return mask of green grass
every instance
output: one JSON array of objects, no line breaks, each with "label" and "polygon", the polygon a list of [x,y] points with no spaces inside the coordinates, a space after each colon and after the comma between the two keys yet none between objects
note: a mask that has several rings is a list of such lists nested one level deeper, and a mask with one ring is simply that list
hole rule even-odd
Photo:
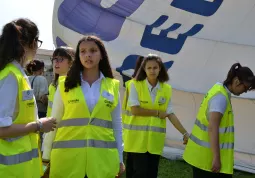
[{"label": "green grass", "polygon": [[[192,170],[190,166],[183,161],[174,161],[166,159],[162,157],[161,157],[160,161],[158,177],[161,178],[191,178],[192,176]],[[255,174],[251,174],[243,172],[236,171],[234,174],[233,178],[255,178]],[[124,175],[120,178],[125,178],[125,175]]]}]

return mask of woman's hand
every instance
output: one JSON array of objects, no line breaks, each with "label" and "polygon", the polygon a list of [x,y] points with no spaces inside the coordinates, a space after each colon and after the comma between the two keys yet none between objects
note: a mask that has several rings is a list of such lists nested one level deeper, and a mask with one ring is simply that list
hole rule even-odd
[{"label": "woman's hand", "polygon": [[185,135],[184,133],[183,140],[183,144],[186,145],[188,143],[189,135],[187,132]]},{"label": "woman's hand", "polygon": [[55,131],[54,130],[56,127],[56,119],[54,118],[42,118],[38,121],[40,121],[42,125],[40,131],[42,132],[46,132],[46,133],[51,131]]},{"label": "woman's hand", "polygon": [[162,111],[158,111],[158,117],[161,119],[165,119],[168,115],[166,112]]},{"label": "woman's hand", "polygon": [[212,169],[211,167],[212,172],[217,173],[219,173],[221,169],[221,161],[219,157],[214,157],[212,163]]},{"label": "woman's hand", "polygon": [[48,102],[48,96],[47,95],[43,95],[40,97],[40,101],[44,104],[46,105]]},{"label": "woman's hand", "polygon": [[125,167],[124,163],[120,163],[120,169],[118,175],[117,174],[116,178],[120,178],[120,177],[125,171]]}]

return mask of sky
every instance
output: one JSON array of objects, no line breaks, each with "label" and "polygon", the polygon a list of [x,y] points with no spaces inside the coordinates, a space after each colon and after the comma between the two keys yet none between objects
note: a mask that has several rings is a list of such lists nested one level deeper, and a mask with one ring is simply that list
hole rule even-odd
[{"label": "sky", "polygon": [[0,0],[1,14],[0,19],[0,23],[1,33],[2,31],[2,27],[7,23],[15,19],[22,17],[28,18],[36,23],[39,29],[40,33],[39,39],[43,41],[42,47],[40,48],[45,49],[50,49],[50,50],[54,49],[54,46],[52,36],[52,17],[54,2],[54,0]]}]

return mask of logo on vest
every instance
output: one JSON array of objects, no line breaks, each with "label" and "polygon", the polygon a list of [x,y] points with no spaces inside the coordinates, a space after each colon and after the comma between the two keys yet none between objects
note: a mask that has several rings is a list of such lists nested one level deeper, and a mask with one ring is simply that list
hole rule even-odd
[{"label": "logo on vest", "polygon": [[147,101],[139,100],[141,101],[138,102],[143,103],[145,104],[149,102]]},{"label": "logo on vest", "polygon": [[33,100],[32,102],[28,102],[27,105],[29,107],[34,107],[34,103],[35,104]]},{"label": "logo on vest", "polygon": [[71,100],[68,100],[68,104],[74,104],[79,102],[79,99],[75,99]]},{"label": "logo on vest", "polygon": [[25,101],[32,100],[34,96],[33,94],[33,90],[26,90],[22,91],[22,100]]},{"label": "logo on vest", "polygon": [[160,105],[161,105],[165,104],[166,100],[166,98],[162,97],[160,97],[158,103]]},{"label": "logo on vest", "polygon": [[105,99],[104,102],[105,103],[107,107],[112,108],[113,104],[114,103],[110,101]]}]

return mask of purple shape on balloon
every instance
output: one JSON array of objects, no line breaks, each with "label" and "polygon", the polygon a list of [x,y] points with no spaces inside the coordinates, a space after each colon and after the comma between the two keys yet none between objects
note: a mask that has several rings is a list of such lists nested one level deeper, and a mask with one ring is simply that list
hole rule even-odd
[{"label": "purple shape on balloon", "polygon": [[113,40],[117,38],[119,34],[123,24],[127,17],[133,14],[140,6],[145,0],[118,0],[115,4],[108,8],[105,8],[100,5],[101,0],[64,0],[60,6],[58,10],[58,19],[60,24],[81,34],[93,34],[98,35],[101,39],[105,41],[109,41]]}]

